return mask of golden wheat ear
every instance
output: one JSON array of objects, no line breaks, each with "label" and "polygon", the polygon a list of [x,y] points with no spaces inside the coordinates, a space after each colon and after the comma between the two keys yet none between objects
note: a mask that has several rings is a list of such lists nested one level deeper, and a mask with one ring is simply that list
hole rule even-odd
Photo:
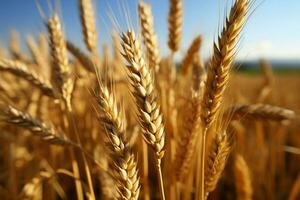
[{"label": "golden wheat ear", "polygon": [[153,78],[149,68],[146,64],[141,50],[141,46],[139,40],[135,36],[134,32],[130,30],[126,33],[122,33],[121,40],[122,38],[123,56],[127,61],[128,75],[133,89],[132,94],[135,100],[139,115],[139,121],[141,125],[143,132],[143,136],[146,141],[154,151],[156,155],[156,164],[159,176],[160,190],[162,199],[165,199],[163,185],[163,180],[161,170],[161,159],[163,158],[165,150],[164,151],[165,143],[165,133],[164,128],[163,119],[157,99]]},{"label": "golden wheat ear", "polygon": [[265,59],[261,59],[260,62],[260,68],[263,74],[264,80],[263,85],[260,91],[259,90],[258,101],[256,102],[265,102],[270,96],[272,91],[272,87],[273,87],[275,82],[275,78],[273,72],[271,64],[266,60]]},{"label": "golden wheat ear", "polygon": [[15,59],[21,61],[25,61],[27,60],[26,55],[23,54],[20,46],[20,36],[18,32],[14,30],[12,32],[11,30],[10,37],[10,53],[13,59]]},{"label": "golden wheat ear", "polygon": [[252,180],[249,167],[248,166],[243,156],[239,154],[236,154],[235,156],[234,167],[234,175],[235,179],[236,191],[237,199],[240,200],[250,200],[252,199],[253,191],[251,180]]},{"label": "golden wheat ear", "polygon": [[249,2],[252,0],[236,0],[230,11],[229,15],[226,19],[224,26],[218,40],[214,45],[213,54],[208,64],[207,74],[207,78],[204,91],[202,102],[202,112],[201,116],[202,122],[203,128],[204,126],[203,136],[201,140],[201,157],[199,160],[198,174],[202,174],[197,182],[197,186],[200,190],[199,194],[196,194],[197,198],[204,199],[204,163],[206,140],[206,136],[209,129],[213,123],[216,119],[220,111],[220,107],[223,101],[224,92],[227,87],[229,78],[229,74],[230,70],[236,51],[236,46],[238,42],[240,34],[244,26],[249,9]]},{"label": "golden wheat ear", "polygon": [[55,98],[58,96],[57,95],[52,85],[46,80],[42,79],[42,77],[38,75],[34,72],[30,70],[29,69],[26,64],[25,64],[21,62],[12,60],[4,59],[0,59],[0,70],[3,71],[7,71],[26,80],[31,83],[39,89],[44,94],[51,97]]},{"label": "golden wheat ear", "polygon": [[144,135],[143,135],[147,142],[153,149],[159,159],[163,158],[164,152],[165,136],[163,123],[159,105],[158,104],[153,81],[152,75],[147,65],[146,64],[142,55],[140,44],[138,40],[132,31],[127,32],[122,34],[122,45],[124,53],[124,58],[128,61],[129,65],[127,67],[129,71],[128,75],[131,81],[131,84],[134,89],[133,91],[133,95],[135,98],[136,104],[139,111],[139,117],[142,127]]},{"label": "golden wheat ear", "polygon": [[235,106],[226,111],[227,115],[232,116],[232,119],[239,119],[243,118],[255,120],[266,120],[281,121],[285,121],[292,120],[295,116],[295,112],[291,110],[276,106],[269,105],[267,104],[254,104],[250,105],[241,105]]},{"label": "golden wheat ear", "polygon": [[99,84],[98,91],[95,96],[98,105],[101,110],[100,121],[105,129],[109,140],[107,144],[109,148],[110,152],[112,167],[114,174],[115,182],[117,185],[117,189],[121,199],[130,199],[135,200],[139,198],[140,186],[139,182],[140,178],[138,173],[137,164],[135,157],[125,137],[124,119],[121,117],[114,94],[110,93],[107,87],[100,83]]},{"label": "golden wheat ear", "polygon": [[232,145],[231,136],[230,136],[225,132],[221,133],[217,133],[215,137],[207,158],[207,164],[205,168],[205,182],[204,180],[205,192],[206,198],[207,198],[210,192],[214,191],[218,183],[226,165],[227,160],[231,151]]},{"label": "golden wheat ear", "polygon": [[145,47],[146,45],[147,54],[149,58],[149,65],[150,69],[154,69],[156,73],[157,72],[159,71],[159,67],[161,60],[160,54],[158,46],[157,37],[154,30],[153,17],[150,5],[147,4],[143,2],[140,2],[138,6],[139,13],[139,17],[141,28],[141,30],[144,41]]},{"label": "golden wheat ear", "polygon": [[80,16],[81,23],[84,39],[85,44],[87,48],[91,53],[95,54],[97,51],[97,36],[98,38],[97,32],[95,18],[94,10],[93,6],[93,0],[79,0],[79,4]]},{"label": "golden wheat ear", "polygon": [[37,71],[41,74],[45,74],[45,70],[44,72],[43,69],[47,69],[48,65],[47,60],[46,62],[45,58],[38,47],[36,42],[33,37],[29,35],[26,39],[26,43],[31,55],[33,62],[38,66]]},{"label": "golden wheat ear", "polygon": [[26,129],[30,131],[35,135],[40,137],[47,142],[51,144],[62,145],[73,145],[77,146],[63,133],[58,131],[50,124],[34,118],[32,117],[27,113],[21,111],[11,106],[9,106],[5,107],[1,105],[1,111],[0,115],[2,119],[6,122],[10,124],[13,124]]},{"label": "golden wheat ear", "polygon": [[214,50],[213,55],[208,65],[207,76],[207,80],[205,85],[205,89],[203,99],[203,113],[202,119],[205,126],[209,127],[215,119],[219,110],[222,101],[223,95],[228,83],[230,68],[234,58],[236,50],[235,48],[237,44],[239,37],[241,31],[245,22],[248,10],[249,0],[236,0],[225,23],[224,27],[218,39],[217,43],[214,44]]},{"label": "golden wheat ear", "polygon": [[49,36],[50,45],[52,58],[53,59],[52,70],[51,76],[53,84],[57,90],[61,95],[69,110],[71,110],[71,97],[74,87],[74,81],[72,75],[72,71],[69,63],[66,46],[66,43],[60,19],[58,15],[54,14],[53,16],[48,19],[47,25]]},{"label": "golden wheat ear", "polygon": [[198,92],[192,91],[191,99],[187,102],[186,108],[187,114],[183,116],[183,123],[182,128],[179,132],[181,133],[176,146],[176,151],[174,163],[175,168],[175,172],[177,180],[183,183],[187,178],[189,174],[191,168],[193,164],[193,158],[195,158],[194,154],[196,150],[196,145],[199,134],[201,131],[200,122],[200,118],[201,94]]},{"label": "golden wheat ear", "polygon": [[192,43],[187,51],[187,52],[182,61],[180,70],[183,75],[186,75],[190,67],[193,63],[197,56],[198,56],[200,48],[202,42],[202,38],[201,36],[197,36],[192,42]]},{"label": "golden wheat ear", "polygon": [[169,32],[168,45],[171,51],[174,53],[179,50],[180,46],[181,39],[182,35],[182,11],[183,13],[182,4],[182,0],[170,0],[169,17],[168,16]]}]

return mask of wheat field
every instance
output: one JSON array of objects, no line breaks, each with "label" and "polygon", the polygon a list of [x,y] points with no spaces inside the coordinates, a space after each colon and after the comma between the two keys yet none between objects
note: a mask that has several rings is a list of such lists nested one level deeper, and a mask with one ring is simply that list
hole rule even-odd
[{"label": "wheat field", "polygon": [[[37,37],[29,36],[25,41],[19,41],[20,33],[12,31],[9,47],[1,47],[0,58],[0,199],[52,200],[61,199],[120,199],[125,200],[146,199],[178,200],[233,199],[243,200],[258,199],[284,199],[295,200],[300,198],[300,142],[299,138],[300,120],[298,114],[300,98],[299,92],[300,80],[298,74],[276,74],[267,60],[261,59],[259,73],[255,75],[240,72],[235,61],[241,36],[252,12],[254,0],[234,0],[228,10],[217,38],[211,45],[213,49],[211,57],[207,60],[203,59],[200,53],[204,37],[200,33],[190,40],[190,45],[179,62],[174,58],[182,48],[183,10],[184,0],[169,0],[168,39],[169,56],[162,55],[150,4],[140,1],[137,6],[139,27],[137,31],[130,26],[123,30],[118,27],[111,34],[113,43],[102,50],[96,45],[100,39],[96,25],[96,9],[92,0],[78,0],[78,5],[84,48],[79,48],[77,44],[66,37],[59,11],[54,9],[49,15],[42,17],[46,32],[39,33]],[[21,42],[26,44],[28,51],[21,50]]]}]

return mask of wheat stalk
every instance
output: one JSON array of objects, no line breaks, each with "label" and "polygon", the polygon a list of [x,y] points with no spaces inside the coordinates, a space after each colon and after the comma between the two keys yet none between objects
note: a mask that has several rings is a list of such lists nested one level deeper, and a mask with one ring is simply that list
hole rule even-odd
[{"label": "wheat stalk", "polygon": [[168,45],[171,50],[173,53],[177,51],[180,47],[181,36],[182,28],[182,11],[183,13],[182,4],[182,0],[170,0],[170,7],[168,20],[169,28],[169,32]]},{"label": "wheat stalk", "polygon": [[71,109],[71,97],[74,86],[74,82],[71,73],[72,73],[69,64],[66,46],[64,35],[62,29],[60,20],[57,14],[54,14],[48,21],[47,26],[49,34],[51,53],[53,59],[52,74],[52,79],[54,85],[60,93],[67,106],[70,111]]},{"label": "wheat stalk", "polygon": [[122,39],[123,55],[129,64],[127,67],[129,71],[128,74],[131,84],[133,88],[132,94],[135,98],[135,100],[139,114],[139,120],[141,124],[144,138],[146,141],[154,151],[156,155],[157,161],[157,166],[159,175],[160,183],[160,187],[162,199],[165,199],[164,195],[162,179],[161,168],[161,160],[164,156],[165,134],[164,129],[163,118],[157,101],[157,97],[155,93],[155,89],[153,81],[152,75],[148,67],[145,63],[141,50],[140,41],[135,37],[134,32],[129,30],[127,33],[122,33]]},{"label": "wheat stalk", "polygon": [[84,41],[86,46],[90,52],[95,53],[96,53],[97,49],[97,34],[95,18],[94,13],[93,5],[92,0],[80,0],[80,4],[79,6],[80,12],[80,16],[83,34],[84,36]]},{"label": "wheat stalk", "polygon": [[235,180],[237,199],[240,200],[251,200],[252,198],[253,191],[251,183],[251,179],[250,172],[249,168],[246,162],[243,157],[239,154],[238,153],[235,157],[234,170]]},{"label": "wheat stalk", "polygon": [[156,72],[158,72],[161,59],[159,51],[159,49],[157,41],[157,37],[154,30],[153,19],[153,17],[150,5],[147,4],[143,2],[140,2],[138,6],[139,13],[139,17],[141,28],[141,30],[144,41],[149,59],[149,67],[155,69]]},{"label": "wheat stalk", "polygon": [[96,95],[96,99],[99,106],[103,114],[100,116],[100,120],[106,131],[109,139],[109,143],[108,144],[110,148],[111,158],[113,162],[113,168],[115,172],[115,178],[119,193],[120,197],[119,199],[129,199],[133,200],[138,199],[140,190],[138,170],[137,169],[137,164],[134,156],[130,148],[128,143],[125,138],[125,131],[122,118],[118,108],[116,100],[114,94],[111,94],[105,85],[99,84],[99,94]]},{"label": "wheat stalk", "polygon": [[29,70],[27,66],[24,63],[17,61],[6,59],[0,59],[0,70],[3,71],[7,71],[15,75],[23,78],[28,81],[41,90],[42,93],[46,95],[55,98],[57,96],[55,91],[51,84],[47,81],[42,79],[41,76],[38,75],[34,72]]},{"label": "wheat stalk", "polygon": [[77,47],[72,42],[68,41],[67,40],[66,46],[69,51],[69,53],[70,51],[77,60],[78,58],[78,60],[83,67],[87,70],[91,72],[94,72],[94,64],[90,58],[85,54]]},{"label": "wheat stalk", "polygon": [[38,119],[36,119],[32,117],[27,113],[21,111],[11,106],[7,106],[6,108],[1,108],[1,114],[2,120],[3,120],[8,123],[24,128],[31,131],[33,134],[40,137],[47,142],[51,144],[62,145],[72,145],[78,146],[72,142],[64,133],[60,132],[57,131],[53,126]]},{"label": "wheat stalk", "polygon": [[202,40],[202,38],[200,35],[195,38],[187,51],[187,52],[185,56],[182,61],[180,70],[183,75],[187,74],[189,68],[193,63],[194,60],[199,52]]},{"label": "wheat stalk", "polygon": [[230,139],[226,132],[222,132],[224,133],[218,133],[215,137],[207,159],[207,164],[205,168],[205,180],[204,184],[205,188],[205,192],[206,198],[207,198],[210,192],[214,191],[221,176],[225,167],[227,159],[230,153],[232,144]]},{"label": "wheat stalk", "polygon": [[261,120],[270,120],[277,121],[292,120],[295,116],[295,115],[294,111],[280,107],[264,104],[254,104],[250,105],[238,105],[231,108],[226,112],[228,116],[232,116],[232,119],[239,119],[243,118]]}]

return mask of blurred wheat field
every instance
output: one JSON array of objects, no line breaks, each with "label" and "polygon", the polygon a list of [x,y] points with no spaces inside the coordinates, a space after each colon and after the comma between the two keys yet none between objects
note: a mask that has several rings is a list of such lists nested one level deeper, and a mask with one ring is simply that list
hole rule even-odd
[{"label": "blurred wheat field", "polygon": [[[126,31],[117,26],[111,35],[113,44],[100,47],[96,45],[100,38],[96,26],[96,11],[92,0],[77,0],[85,48],[80,48],[66,37],[59,11],[53,9],[48,16],[43,16],[46,32],[39,33],[37,37],[28,36],[25,41],[19,41],[20,33],[12,30],[9,48],[0,48],[0,164],[0,199],[54,200],[59,199],[146,199],[196,200],[213,199],[300,199],[300,193],[300,142],[299,138],[300,120],[298,113],[300,106],[300,96],[297,91],[300,85],[299,73],[277,74],[265,59],[259,61],[260,70],[258,74],[240,73],[235,60],[241,34],[255,3],[251,0],[234,0],[224,20],[222,29],[214,43],[212,57],[208,60],[203,60],[200,51],[204,37],[200,33],[190,40],[190,45],[179,62],[175,58],[181,48],[182,29],[182,8],[184,1],[170,0],[168,23],[169,34],[167,43],[170,51],[168,56],[162,56],[156,33],[150,3],[138,2],[139,33],[130,26]],[[21,50],[22,42],[26,43],[28,51]]]}]

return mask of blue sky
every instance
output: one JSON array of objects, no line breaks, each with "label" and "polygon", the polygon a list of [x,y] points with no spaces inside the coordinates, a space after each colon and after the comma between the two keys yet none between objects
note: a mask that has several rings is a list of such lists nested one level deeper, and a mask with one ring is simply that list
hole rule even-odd
[{"label": "blue sky", "polygon": [[[265,0],[254,12],[247,24],[243,32],[239,47],[238,59],[260,59],[261,57],[280,60],[285,59],[300,60],[300,0]],[[184,54],[184,51],[188,46],[193,38],[198,34],[202,34],[204,38],[204,43],[202,49],[202,55],[206,58],[212,53],[212,43],[218,32],[218,28],[224,17],[224,12],[231,4],[233,0],[183,0],[183,6],[184,8],[182,50],[178,53],[178,57]],[[36,6],[36,1],[40,3],[44,11],[49,11],[49,7],[46,0],[1,0],[0,15],[0,45],[7,45],[10,29],[17,29],[21,34],[23,39],[29,34],[35,35],[40,31],[45,31],[43,21]],[[126,5],[130,12],[132,24],[136,24],[136,7],[138,0],[95,0],[97,23],[97,27],[99,31],[99,48],[104,43],[111,43],[109,33],[113,28],[111,20],[108,16],[111,13],[116,16],[117,20],[122,26],[122,31],[127,29],[126,21],[124,15],[124,10],[122,5]],[[67,37],[72,41],[83,47],[79,16],[78,13],[78,0],[60,0],[60,3],[64,25]],[[166,44],[168,33],[167,23],[168,5],[168,0],[145,0],[152,5],[152,7],[155,18],[154,22],[162,54],[166,55],[169,51]],[[258,3],[263,0],[257,0]]]}]

